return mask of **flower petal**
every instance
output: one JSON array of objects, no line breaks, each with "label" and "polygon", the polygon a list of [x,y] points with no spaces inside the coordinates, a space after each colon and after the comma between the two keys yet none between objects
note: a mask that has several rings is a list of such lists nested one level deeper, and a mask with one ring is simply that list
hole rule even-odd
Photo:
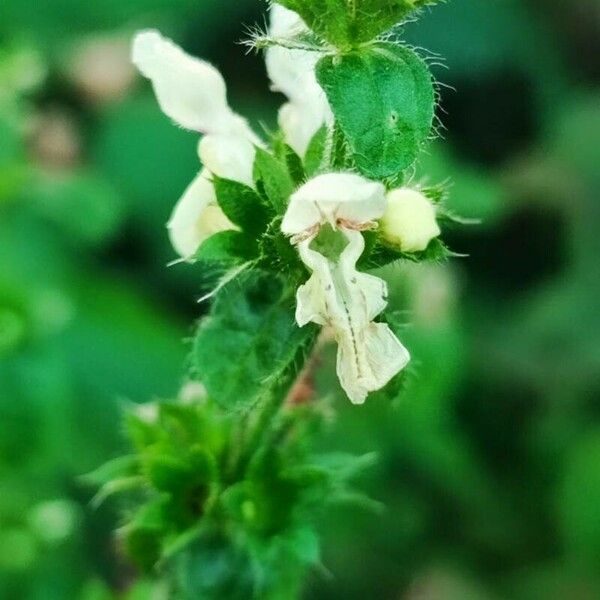
[{"label": "flower petal", "polygon": [[281,225],[282,231],[287,235],[297,235],[317,225],[329,223],[336,229],[340,219],[350,223],[363,224],[378,219],[384,214],[386,203],[384,186],[380,183],[371,181],[353,173],[330,173],[315,177],[300,188],[291,196],[289,205]]},{"label": "flower petal", "polygon": [[208,178],[210,174],[204,169],[188,187],[177,204],[167,225],[171,242],[174,248],[181,257],[187,260],[193,256],[203,241],[215,233],[229,229],[235,229],[234,225],[229,221],[217,203],[213,186]]},{"label": "flower petal", "polygon": [[379,323],[371,323],[357,332],[354,337],[344,336],[338,340],[337,373],[343,388],[352,402],[356,404],[363,404],[368,393],[382,388],[399,372],[410,362],[410,355],[408,351],[395,336],[387,324]]},{"label": "flower petal", "polygon": [[[316,81],[315,67],[320,57],[319,53],[298,49],[290,49],[279,46],[272,46],[266,50],[265,59],[268,74],[272,82],[272,90],[283,93],[291,100],[302,103],[307,101],[311,96],[317,95],[326,96]],[[274,4],[270,9],[271,20],[269,33],[273,38],[291,39],[308,32],[308,28],[298,14],[279,5]]]},{"label": "flower petal", "polygon": [[158,31],[149,30],[138,33],[134,39],[132,51],[132,60],[143,75],[151,80],[159,105],[166,115],[185,128],[202,132],[227,133],[238,132],[253,135],[246,122],[232,111],[227,102],[226,85],[219,71],[207,62],[191,57],[171,41],[163,37]]},{"label": "flower petal", "polygon": [[[291,102],[281,108],[279,115],[279,124],[283,131],[285,140],[302,158],[310,141],[322,125],[334,120],[326,95],[316,80],[315,67],[321,55],[317,52],[273,46],[266,51],[265,60],[268,74],[272,83],[271,89],[285,94]],[[297,13],[275,4],[271,8],[271,18],[270,35],[276,38],[291,39],[309,30]]]},{"label": "flower petal", "polygon": [[307,239],[297,245],[300,257],[312,272],[310,279],[298,289],[296,319],[300,327],[311,321],[320,325],[329,325],[333,329],[338,345],[337,372],[342,386],[353,403],[362,403],[370,392],[381,388],[409,362],[411,356],[386,324],[376,323],[372,321],[387,306],[387,285],[382,279],[356,271],[356,263],[364,249],[364,238],[359,231],[341,230],[349,242],[336,261],[332,261],[310,247],[313,239]]},{"label": "flower petal", "polygon": [[278,116],[278,123],[283,133],[285,142],[303,159],[310,143],[314,136],[327,120],[323,113],[315,110],[310,106],[291,102],[285,104],[280,108]]},{"label": "flower petal", "polygon": [[311,239],[301,242],[297,247],[303,263],[311,270],[312,275],[308,282],[299,288],[297,298],[297,321],[300,327],[311,321],[322,325],[329,324],[337,330],[347,330],[358,329],[367,324],[383,311],[387,304],[387,286],[384,280],[356,270],[356,263],[364,250],[364,238],[360,232],[343,230],[348,242],[337,262],[333,262],[310,247]]},{"label": "flower petal", "polygon": [[270,21],[269,32],[271,36],[287,38],[293,37],[309,30],[308,28],[298,13],[287,8],[279,4],[272,4],[270,8]]},{"label": "flower petal", "polygon": [[204,166],[212,173],[222,178],[236,181],[252,187],[254,185],[253,178],[253,169],[255,154],[255,146],[244,137],[228,135],[207,135],[202,138],[199,144],[199,156]]},{"label": "flower petal", "polygon": [[384,310],[387,305],[388,292],[386,282],[378,277],[357,271],[356,264],[363,252],[365,247],[364,238],[360,232],[343,230],[345,237],[350,241],[339,257],[339,263],[337,267],[342,280],[346,282],[348,293],[350,299],[349,304],[352,308],[352,319],[354,323],[361,323],[370,322]]}]

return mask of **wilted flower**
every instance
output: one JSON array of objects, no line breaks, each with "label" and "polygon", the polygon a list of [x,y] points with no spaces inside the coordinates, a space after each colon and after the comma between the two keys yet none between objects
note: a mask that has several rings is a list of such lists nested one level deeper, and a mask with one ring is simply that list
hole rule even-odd
[{"label": "wilted flower", "polygon": [[383,217],[380,222],[382,236],[389,243],[406,252],[415,252],[425,250],[433,238],[440,235],[441,231],[436,221],[436,211],[431,201],[421,192],[407,188],[392,190],[387,197],[387,206]]},{"label": "wilted flower", "polygon": [[[383,184],[369,181],[355,174],[333,173],[316,177],[300,188],[292,197],[282,223],[282,231],[296,241],[301,259],[312,272],[310,279],[297,290],[296,322],[301,326],[311,322],[331,327],[338,343],[337,373],[342,386],[353,403],[362,403],[370,392],[381,388],[409,362],[409,354],[387,325],[373,321],[387,306],[387,285],[382,279],[357,271],[356,264],[364,250],[364,239],[360,230],[371,229],[384,212],[386,203]],[[328,257],[310,247],[322,227],[328,224],[345,238],[346,245],[337,258]]]}]

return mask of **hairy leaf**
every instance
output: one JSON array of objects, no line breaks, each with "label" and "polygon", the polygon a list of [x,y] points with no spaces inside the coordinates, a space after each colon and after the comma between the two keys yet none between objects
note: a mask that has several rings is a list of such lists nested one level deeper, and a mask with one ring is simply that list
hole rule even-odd
[{"label": "hairy leaf", "polygon": [[421,147],[430,134],[434,115],[435,96],[432,78],[427,65],[410,48],[384,43],[339,57],[326,56],[317,64],[317,78],[326,93],[336,118],[347,140],[359,170],[368,177],[379,179],[394,175],[410,166],[414,162]]},{"label": "hairy leaf", "polygon": [[257,243],[255,239],[246,233],[232,230],[228,230],[214,234],[203,242],[195,255],[195,259],[204,263],[218,263],[225,266],[232,266],[249,261],[256,257],[257,253]]},{"label": "hairy leaf", "polygon": [[194,345],[194,359],[195,367],[210,396],[221,405],[230,409],[240,409],[252,406],[263,394],[280,385],[285,373],[294,363],[297,357],[312,341],[315,331],[312,327],[300,328],[295,324],[293,300],[284,290],[283,285],[275,275],[258,272],[252,272],[241,276],[221,291],[216,300],[210,314],[200,325]]},{"label": "hairy leaf", "polygon": [[328,133],[328,129],[326,125],[323,125],[314,135],[310,142],[305,155],[304,164],[305,171],[309,177],[316,175],[322,165],[324,159],[327,143]]},{"label": "hairy leaf", "polygon": [[269,221],[269,214],[260,197],[252,188],[239,182],[218,177],[213,174],[213,181],[218,203],[229,220],[246,232],[252,235],[258,235],[264,231]]},{"label": "hairy leaf", "polygon": [[311,29],[326,40],[341,49],[347,49],[355,47],[363,43],[371,41],[405,19],[410,13],[423,6],[435,3],[440,0],[276,0],[282,5],[299,13]]},{"label": "hairy leaf", "polygon": [[294,189],[294,183],[285,165],[263,149],[257,148],[254,166],[254,176],[257,189],[262,192],[277,214],[283,214],[287,206],[288,200]]}]

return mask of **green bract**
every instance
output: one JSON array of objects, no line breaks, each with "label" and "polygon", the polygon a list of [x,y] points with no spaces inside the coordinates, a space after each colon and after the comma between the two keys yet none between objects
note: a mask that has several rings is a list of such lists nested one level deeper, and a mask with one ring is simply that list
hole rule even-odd
[{"label": "green bract", "polygon": [[388,43],[381,44],[342,56],[326,56],[317,64],[317,77],[327,96],[337,120],[347,140],[359,170],[369,178],[379,179],[394,175],[410,166],[414,162],[421,147],[430,134],[434,115],[435,94],[432,78],[425,62],[409,48]]},{"label": "green bract", "polygon": [[349,49],[372,40],[405,19],[410,13],[423,6],[437,2],[439,0],[278,0],[278,3],[300,14],[309,27],[328,42],[341,49]]}]

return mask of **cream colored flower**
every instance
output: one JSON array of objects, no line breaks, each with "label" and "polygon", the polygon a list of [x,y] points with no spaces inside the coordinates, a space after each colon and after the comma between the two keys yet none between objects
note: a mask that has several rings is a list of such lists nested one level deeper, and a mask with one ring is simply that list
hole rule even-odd
[{"label": "cream colored flower", "polygon": [[144,76],[151,80],[159,104],[164,113],[183,127],[206,134],[199,143],[199,153],[204,169],[186,190],[174,210],[168,225],[171,242],[178,253],[187,261],[192,258],[200,245],[207,237],[220,231],[234,228],[218,205],[211,180],[212,174],[253,186],[252,176],[256,145],[261,145],[261,141],[253,132],[246,121],[229,107],[225,82],[217,69],[205,61],[190,56],[172,42],[156,31],[151,30],[138,33],[133,41],[132,60]]},{"label": "cream colored flower", "polygon": [[[351,401],[357,404],[364,402],[368,393],[381,388],[409,362],[411,356],[386,324],[372,322],[387,306],[387,286],[382,279],[357,271],[356,264],[364,250],[364,239],[360,231],[369,228],[375,220],[381,217],[385,208],[384,186],[353,174],[335,173],[316,177],[300,188],[292,197],[282,224],[282,231],[298,242],[299,255],[312,274],[308,281],[297,290],[296,320],[300,327],[310,322],[331,327],[338,345],[337,373],[341,384]],[[327,224],[339,231],[347,244],[336,259],[331,259],[310,247],[321,227]]]},{"label": "cream colored flower", "polygon": [[253,170],[255,155],[255,145],[247,139],[239,136],[223,135],[207,135],[202,138],[199,144],[198,150],[201,161],[206,169],[221,178],[237,181],[251,187],[254,185],[253,178]]},{"label": "cream colored flower", "polygon": [[[319,53],[300,49],[289,49],[278,45],[267,49],[265,58],[268,74],[272,83],[272,90],[285,94],[290,101],[281,107],[278,120],[286,141],[301,157],[305,154],[310,141],[320,127],[332,120],[333,116],[324,92],[316,80],[315,67],[320,57]],[[269,33],[275,39],[293,39],[309,30],[298,14],[274,3],[271,8],[271,21]]]},{"label": "cream colored flower", "polygon": [[387,197],[387,207],[384,215],[380,222],[382,235],[387,242],[406,252],[415,252],[425,250],[433,238],[440,235],[441,231],[437,223],[435,207],[429,199],[419,191],[407,188],[392,190]]},{"label": "cream colored flower", "polygon": [[329,223],[335,230],[339,226],[349,228],[364,229],[372,227],[377,219],[383,216],[386,204],[384,186],[380,183],[371,181],[352,173],[328,173],[316,177],[308,181],[291,196],[289,205],[282,222],[281,229],[286,235],[303,237],[314,234],[322,224]]},{"label": "cream colored flower", "polygon": [[239,135],[251,139],[255,137],[245,120],[234,112],[228,105],[226,83],[218,70],[207,62],[190,56],[170,40],[163,37],[158,31],[149,30],[138,33],[134,39],[132,53],[133,62],[142,74],[151,81],[159,104],[164,113],[184,128],[204,133],[214,133]]},{"label": "cream colored flower", "polygon": [[182,258],[188,260],[192,258],[202,242],[215,233],[222,231],[236,228],[229,220],[218,205],[213,185],[210,179],[210,174],[207,170],[203,170],[188,187],[176,205],[167,226],[171,242],[174,248]]}]

